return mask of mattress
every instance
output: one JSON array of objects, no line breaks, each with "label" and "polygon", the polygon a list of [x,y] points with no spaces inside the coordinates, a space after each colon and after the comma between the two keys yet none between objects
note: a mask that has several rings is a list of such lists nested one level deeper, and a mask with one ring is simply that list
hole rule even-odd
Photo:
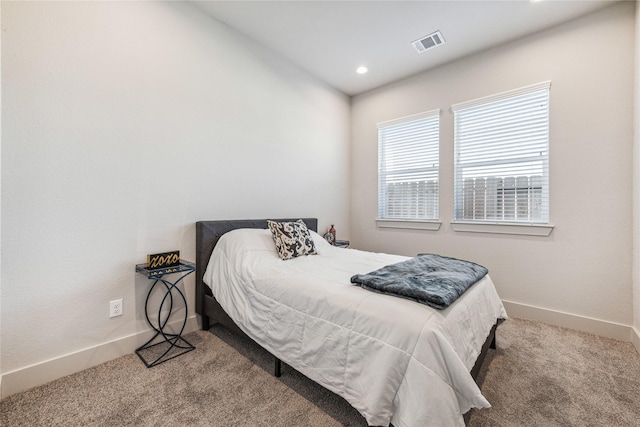
[{"label": "mattress", "polygon": [[455,302],[445,310],[437,310],[413,301],[368,291],[350,283],[351,275],[365,273],[409,258],[400,256],[333,247],[317,234],[312,232],[318,254],[283,261],[278,256],[269,230],[237,229],[222,236],[213,251],[203,278],[222,307],[244,332],[272,354],[316,382],[346,399],[371,425],[418,426],[465,426],[462,415],[471,408],[485,408],[490,406],[469,373],[496,319],[507,317],[489,274],[472,286]]}]

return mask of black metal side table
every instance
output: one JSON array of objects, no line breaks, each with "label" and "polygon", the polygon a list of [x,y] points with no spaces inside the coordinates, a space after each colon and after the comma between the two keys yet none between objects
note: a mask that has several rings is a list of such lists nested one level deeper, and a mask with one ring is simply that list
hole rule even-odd
[{"label": "black metal side table", "polygon": [[336,240],[333,244],[334,246],[342,248],[348,248],[350,244],[350,241],[346,240]]},{"label": "black metal side table", "polygon": [[[136,264],[136,272],[144,275],[149,279],[154,281],[148,292],[145,303],[145,315],[148,323],[155,331],[155,335],[135,351],[136,353],[148,368],[152,367],[195,349],[195,347],[181,336],[187,323],[187,302],[183,292],[176,286],[180,281],[195,271],[195,264],[188,261],[181,260],[178,266],[159,269],[148,269],[145,264]],[[185,312],[181,328],[178,333],[172,333],[164,330],[173,311],[174,294],[184,302]],[[150,297],[156,287],[162,289],[160,285],[164,285],[165,293],[158,309],[157,325],[153,323],[149,316],[149,303]],[[178,273],[183,273],[177,280],[171,281],[164,278],[164,276]],[[163,319],[162,312],[167,302],[169,307]],[[159,342],[153,343],[158,338]]]}]

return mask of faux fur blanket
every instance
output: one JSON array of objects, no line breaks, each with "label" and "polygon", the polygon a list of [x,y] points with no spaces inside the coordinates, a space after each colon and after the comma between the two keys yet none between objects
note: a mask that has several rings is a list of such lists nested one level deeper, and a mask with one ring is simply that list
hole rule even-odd
[{"label": "faux fur blanket", "polygon": [[471,286],[486,275],[488,271],[485,267],[471,262],[432,254],[419,254],[418,256],[406,261],[390,265],[366,274],[358,274],[351,277],[351,282],[372,291],[407,298],[430,306],[437,309],[445,309]]}]

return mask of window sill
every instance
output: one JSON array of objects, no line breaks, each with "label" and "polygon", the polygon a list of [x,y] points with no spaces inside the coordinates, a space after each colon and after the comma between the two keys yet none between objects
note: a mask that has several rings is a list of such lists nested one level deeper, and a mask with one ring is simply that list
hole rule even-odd
[{"label": "window sill", "polygon": [[491,223],[469,222],[460,222],[452,221],[451,225],[454,231],[463,232],[473,232],[484,233],[505,234],[522,235],[541,236],[546,237],[550,235],[554,227],[553,225],[545,224],[532,224],[510,223]]},{"label": "window sill", "polygon": [[441,226],[441,221],[431,221],[409,220],[381,219],[376,219],[376,226],[383,228],[389,228],[412,229],[438,231]]}]

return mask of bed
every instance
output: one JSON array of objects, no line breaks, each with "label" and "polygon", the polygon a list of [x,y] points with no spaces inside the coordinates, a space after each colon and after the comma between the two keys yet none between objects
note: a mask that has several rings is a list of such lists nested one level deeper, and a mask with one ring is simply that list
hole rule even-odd
[{"label": "bed", "polygon": [[[490,407],[474,380],[490,347],[495,348],[495,329],[506,314],[489,276],[485,276],[445,310],[437,310],[402,298],[374,293],[355,286],[348,281],[351,275],[365,272],[408,258],[386,254],[378,254],[331,246],[316,233],[312,233],[319,256],[311,255],[283,261],[277,257],[265,219],[254,220],[202,221],[196,223],[196,312],[201,315],[203,330],[217,322],[256,342],[274,356],[274,374],[279,376],[281,360],[311,379],[344,398],[363,415],[369,425],[420,426],[464,426],[463,414],[472,408]],[[309,230],[317,231],[317,218],[302,218]],[[293,221],[297,219],[278,219],[274,221]]]}]

